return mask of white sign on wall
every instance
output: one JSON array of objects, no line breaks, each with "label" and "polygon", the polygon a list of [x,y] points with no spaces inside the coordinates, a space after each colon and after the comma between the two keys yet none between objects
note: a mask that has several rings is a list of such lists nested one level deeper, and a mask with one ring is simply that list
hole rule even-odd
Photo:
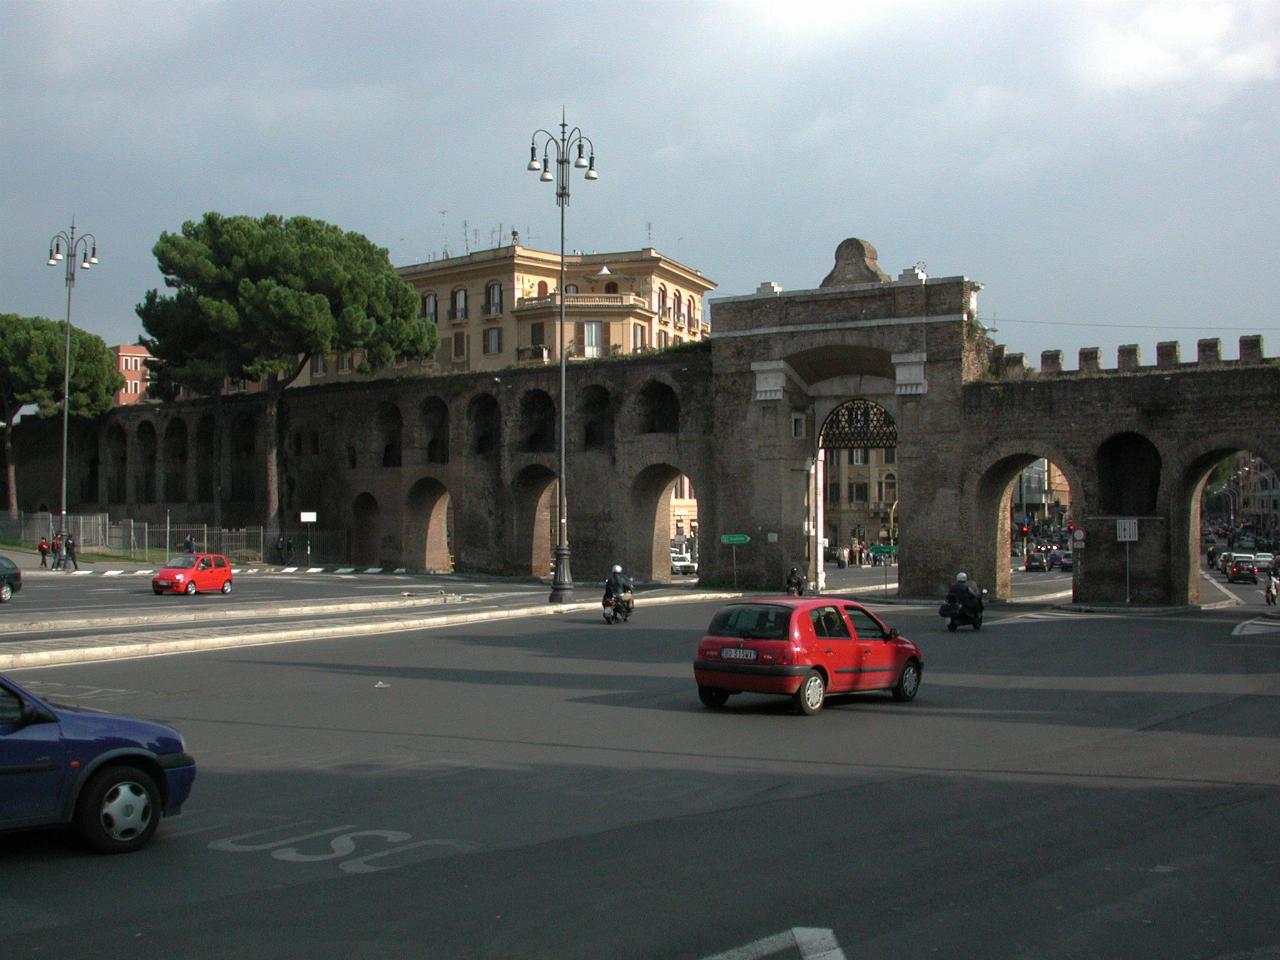
[{"label": "white sign on wall", "polygon": [[1134,517],[1120,517],[1116,519],[1116,536],[1117,542],[1138,542],[1138,518]]}]

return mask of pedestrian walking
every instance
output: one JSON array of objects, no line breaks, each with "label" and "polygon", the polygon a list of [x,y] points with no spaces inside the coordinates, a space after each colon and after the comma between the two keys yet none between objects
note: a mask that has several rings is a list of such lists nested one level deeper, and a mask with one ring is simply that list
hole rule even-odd
[{"label": "pedestrian walking", "polygon": [[48,538],[41,537],[37,545],[37,549],[40,555],[40,564],[42,568],[48,568],[48,556],[50,552],[50,544]]},{"label": "pedestrian walking", "polygon": [[182,549],[184,553],[189,554],[194,553],[194,541],[192,536],[189,533],[184,539],[182,545]]},{"label": "pedestrian walking", "polygon": [[76,555],[76,543],[72,534],[68,533],[64,540],[64,548],[66,556],[65,562],[72,564],[77,572],[78,570],[78,563]]},{"label": "pedestrian walking", "polygon": [[63,541],[63,534],[60,532],[56,534],[52,544],[53,558],[53,570],[62,570],[65,556]]}]

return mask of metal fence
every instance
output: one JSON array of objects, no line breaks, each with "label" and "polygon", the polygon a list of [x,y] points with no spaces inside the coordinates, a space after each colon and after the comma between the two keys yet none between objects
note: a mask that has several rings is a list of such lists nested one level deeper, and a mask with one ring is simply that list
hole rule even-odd
[{"label": "metal fence", "polygon": [[[262,562],[276,559],[267,555],[264,528],[260,526],[240,529],[221,529],[204,524],[151,523],[128,519],[112,521],[107,514],[67,515],[66,529],[75,537],[80,552],[102,552],[148,563],[161,561],[169,555],[184,550],[189,536],[192,550],[225,554],[233,562]],[[49,513],[24,513],[16,519],[0,516],[0,539],[33,548],[42,537],[51,538],[57,531],[59,516]]]}]

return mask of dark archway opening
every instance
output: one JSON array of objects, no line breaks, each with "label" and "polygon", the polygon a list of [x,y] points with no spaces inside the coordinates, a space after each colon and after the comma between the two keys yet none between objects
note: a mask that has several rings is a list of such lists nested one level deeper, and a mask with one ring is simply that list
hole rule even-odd
[{"label": "dark archway opening", "polygon": [[376,499],[368,492],[357,495],[352,505],[352,515],[351,544],[350,555],[352,563],[358,566],[371,566],[377,564],[379,557],[380,529],[380,510]]},{"label": "dark archway opening", "polygon": [[641,389],[638,399],[638,429],[640,433],[675,433],[679,431],[680,415],[680,403],[675,391],[669,386],[658,381],[650,381]]},{"label": "dark archway opening", "polygon": [[520,401],[519,418],[519,450],[523,452],[544,453],[554,452],[556,433],[556,407],[549,394],[541,390],[530,390],[523,394]]},{"label": "dark archway opening", "polygon": [[583,430],[582,443],[584,450],[593,450],[612,451],[614,442],[615,415],[611,393],[606,387],[592,384],[586,387],[582,392],[579,407],[579,415]]},{"label": "dark archway opening", "polygon": [[468,406],[467,419],[470,438],[470,451],[473,455],[483,457],[493,457],[499,452],[501,441],[501,415],[497,400],[489,393],[477,395]]},{"label": "dark archway opening", "polygon": [[552,571],[555,516],[558,490],[555,473],[543,466],[531,464],[519,473],[514,482],[515,526],[512,561],[512,571],[514,575],[540,577],[548,575]]},{"label": "dark archway opening", "polygon": [[422,403],[421,414],[424,432],[425,454],[426,462],[432,464],[447,464],[449,460],[449,407],[440,397],[430,397]]}]

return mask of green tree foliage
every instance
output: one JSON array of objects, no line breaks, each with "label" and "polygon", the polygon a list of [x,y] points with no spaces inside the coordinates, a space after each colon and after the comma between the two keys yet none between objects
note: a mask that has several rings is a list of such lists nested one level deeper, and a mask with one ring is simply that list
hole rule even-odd
[{"label": "green tree foliage", "polygon": [[[47,417],[60,413],[64,384],[66,334],[64,324],[41,317],[23,317],[12,314],[0,314],[0,415],[3,419],[5,457],[9,516],[17,517],[16,465],[12,445],[12,430],[15,419],[24,406],[35,405],[38,416]],[[71,333],[71,416],[89,418],[97,416],[113,407],[115,392],[123,387],[125,381],[116,368],[115,358],[101,338],[73,327]]]},{"label": "green tree foliage", "polygon": [[282,393],[316,355],[354,351],[363,353],[362,371],[383,367],[401,358],[416,359],[432,355],[439,341],[434,324],[417,316],[417,295],[393,270],[386,251],[360,235],[311,218],[227,216],[211,211],[198,222],[187,221],[179,234],[163,233],[153,250],[170,294],[150,290],[136,310],[148,335],[139,341],[152,352],[162,384],[180,383],[202,393],[218,393],[223,377],[261,381],[268,391],[268,523],[274,523],[278,507],[277,454]]}]

